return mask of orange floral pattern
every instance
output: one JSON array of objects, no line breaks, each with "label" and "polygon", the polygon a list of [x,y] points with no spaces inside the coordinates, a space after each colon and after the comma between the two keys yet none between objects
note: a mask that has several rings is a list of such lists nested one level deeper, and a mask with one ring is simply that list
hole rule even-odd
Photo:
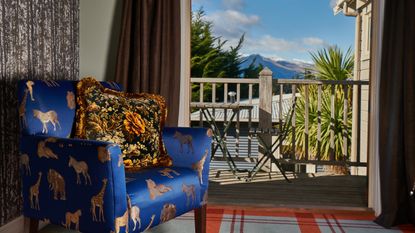
[{"label": "orange floral pattern", "polygon": [[145,123],[141,117],[138,113],[130,112],[126,112],[125,115],[126,119],[124,119],[124,125],[126,130],[131,134],[139,135],[145,132]]},{"label": "orange floral pattern", "polygon": [[166,110],[164,98],[158,95],[142,93],[138,94],[119,92],[105,88],[96,80],[89,77],[78,82],[77,87],[77,98],[78,104],[76,130],[76,135],[80,138],[111,142],[119,145],[123,153],[124,165],[127,170],[133,171],[148,167],[161,166],[170,166],[172,162],[170,158],[167,154],[162,139],[161,133],[166,117]]}]

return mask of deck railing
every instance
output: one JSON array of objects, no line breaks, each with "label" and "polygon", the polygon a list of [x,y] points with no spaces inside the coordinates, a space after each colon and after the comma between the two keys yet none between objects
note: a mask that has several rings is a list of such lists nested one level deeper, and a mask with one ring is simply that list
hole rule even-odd
[{"label": "deck railing", "polygon": [[[254,88],[260,89],[259,87],[260,83],[260,79],[251,79],[229,78],[191,78],[191,84],[199,84],[199,103],[206,103],[206,99],[204,97],[204,88],[206,84],[211,86],[211,98],[207,100],[207,103],[216,103],[217,99],[217,86],[222,84],[223,90],[221,101],[224,103],[234,102],[239,103],[241,102],[241,85],[248,85],[248,95],[245,101],[247,105],[255,106],[252,102],[253,98],[253,92]],[[235,130],[234,141],[228,143],[235,144],[233,148],[231,144],[229,149],[232,149],[236,158],[240,158],[241,146],[241,112],[238,112],[235,121]],[[243,148],[246,156],[241,157],[252,157],[252,138],[250,135],[246,135],[242,140],[246,140],[246,148]],[[252,127],[252,110],[246,110],[248,117],[243,121],[247,123],[246,131]],[[230,112],[228,111],[222,111],[222,122],[227,122]],[[202,126],[205,120],[201,111],[199,111],[199,125]],[[235,95],[235,99],[231,101],[228,94],[230,91],[234,91]],[[216,116],[218,112],[216,109],[212,109],[212,115]],[[194,122],[194,118],[190,120]],[[226,141],[227,135],[226,134],[225,139]]]},{"label": "deck railing", "polygon": [[[260,74],[259,79],[225,78],[191,78],[191,83],[194,91],[199,91],[198,100],[193,99],[193,102],[206,103],[229,102],[228,93],[233,90],[236,95],[234,102],[252,105],[254,108],[243,113],[238,113],[234,121],[235,127],[234,143],[234,153],[235,157],[245,159],[254,155],[252,145],[254,139],[245,133],[255,124],[261,128],[271,128],[283,124],[288,110],[287,105],[294,108],[294,114],[291,123],[290,134],[295,135],[299,129],[303,131],[302,155],[298,155],[298,142],[296,136],[291,137],[290,143],[286,140],[276,156],[284,163],[330,165],[367,166],[366,159],[362,159],[360,154],[361,140],[360,136],[361,126],[362,98],[362,86],[369,85],[368,81],[342,80],[343,81],[331,80],[287,79],[272,79],[272,72],[266,68]],[[317,107],[317,140],[317,149],[310,155],[310,139],[309,130],[311,126],[310,117],[310,90],[317,95]],[[328,158],[322,156],[322,125],[329,122],[322,122],[322,106],[327,111],[327,99],[323,101],[323,93],[330,96],[329,105],[330,119],[329,142],[330,148]],[[342,120],[335,119],[337,95],[341,92],[345,95],[342,101]],[[342,148],[335,148],[335,124],[342,124]],[[196,109],[192,109],[192,122],[202,125],[205,120],[201,112]],[[213,115],[218,116],[217,121],[226,122],[229,112],[225,111],[220,112],[216,109],[211,109]],[[296,125],[296,117],[304,118],[304,126],[300,129]],[[210,85],[211,89],[210,98],[206,98],[204,91],[205,85]],[[304,111],[300,117],[297,110],[300,97],[302,102]],[[342,159],[336,158],[336,149],[341,150]],[[241,146],[241,131],[245,132],[244,142]],[[219,85],[223,92],[218,99],[217,91]],[[347,136],[353,128],[352,140]],[[350,125],[350,113],[353,113],[352,125]],[[258,95],[254,96],[253,91],[256,87]],[[241,89],[248,90],[248,93],[241,93]],[[273,138],[269,137],[265,140],[271,142]],[[197,113],[198,119],[194,119]],[[243,120],[239,117],[243,114]],[[240,151],[244,151],[242,156]]]}]

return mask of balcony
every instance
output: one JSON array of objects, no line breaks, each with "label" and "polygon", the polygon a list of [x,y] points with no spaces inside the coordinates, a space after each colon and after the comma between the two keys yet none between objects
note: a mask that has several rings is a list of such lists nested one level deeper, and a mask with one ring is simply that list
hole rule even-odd
[{"label": "balcony", "polygon": [[[220,149],[214,151],[210,177],[210,200],[216,203],[227,204],[262,204],[268,206],[311,206],[320,205],[328,207],[367,208],[367,184],[366,180],[367,154],[360,151],[366,151],[367,146],[360,133],[368,124],[361,120],[363,115],[367,113],[367,102],[364,91],[370,84],[366,81],[345,80],[341,81],[306,79],[272,79],[272,73],[268,70],[264,70],[258,79],[224,78],[191,78],[192,92],[191,105],[237,102],[252,108],[238,111],[225,137],[227,147],[238,168],[249,170],[262,155],[262,150],[256,138],[248,133],[250,128],[281,128],[286,122],[290,109],[294,113],[288,127],[288,135],[274,155],[282,165],[292,183],[286,183],[274,165],[268,163],[251,183],[238,179],[229,171]],[[219,129],[222,133],[233,111],[213,107],[207,109],[214,117]],[[191,118],[192,126],[201,126],[208,127],[207,120],[199,109],[191,108]],[[274,142],[277,138],[269,136],[266,140]]]}]

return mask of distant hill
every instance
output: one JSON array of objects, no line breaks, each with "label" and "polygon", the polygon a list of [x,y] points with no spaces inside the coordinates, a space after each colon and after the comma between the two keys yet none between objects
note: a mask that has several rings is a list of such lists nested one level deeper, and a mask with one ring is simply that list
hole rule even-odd
[{"label": "distant hill", "polygon": [[300,62],[293,62],[282,60],[275,60],[271,58],[264,57],[258,54],[254,54],[243,58],[243,62],[240,66],[241,69],[245,69],[255,60],[255,64],[257,67],[261,63],[264,67],[268,67],[273,73],[273,78],[291,78],[298,75],[302,76],[304,74],[305,68],[310,69],[314,66],[308,63]]}]

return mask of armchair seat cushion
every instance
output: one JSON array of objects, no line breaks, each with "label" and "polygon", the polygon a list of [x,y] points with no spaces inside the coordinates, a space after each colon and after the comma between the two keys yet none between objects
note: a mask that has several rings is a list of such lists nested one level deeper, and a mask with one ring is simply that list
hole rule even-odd
[{"label": "armchair seat cushion", "polygon": [[201,188],[197,173],[193,170],[189,168],[169,167],[156,168],[144,170],[134,173],[126,173],[127,193],[130,199],[132,209],[139,210],[140,221],[131,219],[136,228],[133,232],[140,232],[149,227],[154,226],[169,220],[201,206]]}]

